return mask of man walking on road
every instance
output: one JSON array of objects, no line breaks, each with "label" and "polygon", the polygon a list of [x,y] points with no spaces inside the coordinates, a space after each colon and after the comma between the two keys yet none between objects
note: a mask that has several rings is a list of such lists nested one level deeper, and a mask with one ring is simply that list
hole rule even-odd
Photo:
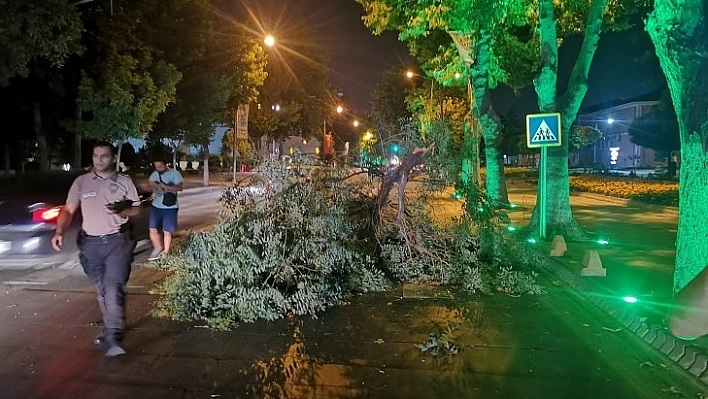
[{"label": "man walking on road", "polygon": [[156,159],[153,163],[155,170],[149,177],[149,182],[154,194],[149,222],[149,234],[153,249],[148,259],[149,261],[157,259],[170,251],[172,240],[172,234],[177,231],[178,211],[179,207],[176,193],[183,190],[183,178],[179,172],[168,167],[164,159]]},{"label": "man walking on road", "polygon": [[116,356],[126,353],[120,345],[125,326],[125,307],[126,285],[130,275],[135,243],[131,236],[129,217],[137,216],[140,212],[140,200],[135,186],[130,177],[116,173],[115,147],[108,143],[100,143],[94,146],[92,155],[93,167],[91,171],[76,178],[70,189],[64,206],[59,216],[55,233],[51,240],[53,248],[58,251],[62,249],[64,234],[70,225],[76,211],[80,208],[83,219],[78,241],[80,261],[84,271],[91,280],[97,292],[103,323],[103,329],[100,335],[96,337],[95,343],[101,346],[107,356]]}]

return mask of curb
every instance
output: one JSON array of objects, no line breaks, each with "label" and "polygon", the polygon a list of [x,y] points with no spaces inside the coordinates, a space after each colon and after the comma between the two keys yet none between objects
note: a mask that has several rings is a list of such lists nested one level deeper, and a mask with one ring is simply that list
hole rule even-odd
[{"label": "curb", "polygon": [[590,284],[572,272],[561,262],[552,258],[547,258],[546,262],[540,265],[542,269],[553,274],[579,292],[587,299],[608,314],[654,349],[658,351],[670,360],[674,362],[701,383],[708,387],[708,354],[689,342],[676,337],[664,326],[646,323],[646,319],[633,314],[622,309],[605,299],[597,296],[586,296],[585,293],[591,290]]}]

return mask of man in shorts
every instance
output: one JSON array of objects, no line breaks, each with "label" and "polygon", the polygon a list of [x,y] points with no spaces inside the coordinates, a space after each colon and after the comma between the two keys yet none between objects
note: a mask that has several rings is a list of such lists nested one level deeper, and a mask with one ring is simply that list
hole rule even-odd
[{"label": "man in shorts", "polygon": [[176,193],[183,190],[183,178],[179,172],[168,167],[164,159],[156,159],[153,163],[155,170],[149,177],[149,182],[154,194],[149,221],[149,234],[153,249],[148,259],[150,261],[158,259],[165,254],[169,253],[172,242],[172,236],[177,230],[177,220],[179,206]]},{"label": "man in shorts", "polygon": [[78,236],[79,258],[85,274],[90,278],[97,292],[99,307],[102,315],[103,327],[101,334],[96,337],[94,343],[101,346],[106,356],[111,357],[127,353],[120,345],[125,327],[125,309],[126,287],[130,274],[135,243],[131,236],[129,217],[137,216],[140,212],[140,200],[135,186],[129,177],[116,172],[116,150],[110,143],[99,143],[94,146],[92,155],[93,167],[91,171],[76,178],[70,189],[64,206],[59,216],[55,232],[50,242],[54,249],[60,251],[64,243],[64,235],[69,227],[74,216],[80,207],[82,218],[82,228]]}]

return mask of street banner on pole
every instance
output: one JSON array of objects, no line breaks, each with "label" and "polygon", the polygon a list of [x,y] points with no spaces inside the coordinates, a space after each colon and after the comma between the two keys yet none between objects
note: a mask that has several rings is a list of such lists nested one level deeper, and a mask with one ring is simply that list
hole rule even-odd
[{"label": "street banner on pole", "polygon": [[248,139],[248,122],[249,104],[242,104],[238,106],[237,112],[237,116],[236,120],[237,122],[236,139]]}]

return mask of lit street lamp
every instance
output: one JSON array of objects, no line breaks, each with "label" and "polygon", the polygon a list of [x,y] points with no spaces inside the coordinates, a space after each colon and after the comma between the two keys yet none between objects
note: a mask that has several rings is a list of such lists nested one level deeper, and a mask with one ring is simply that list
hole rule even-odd
[{"label": "lit street lamp", "polygon": [[275,39],[272,35],[268,34],[270,35],[266,35],[264,39],[264,44],[269,47],[271,47],[275,45]]}]

